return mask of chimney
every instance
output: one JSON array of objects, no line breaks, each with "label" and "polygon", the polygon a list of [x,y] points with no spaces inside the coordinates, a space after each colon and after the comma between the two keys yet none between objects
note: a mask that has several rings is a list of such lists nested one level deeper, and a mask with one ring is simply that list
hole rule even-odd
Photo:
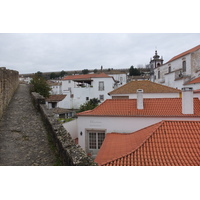
[{"label": "chimney", "polygon": [[183,88],[182,89],[182,113],[185,114],[194,114],[194,110],[193,95],[193,88],[191,87],[185,87]]},{"label": "chimney", "polygon": [[143,90],[142,89],[138,89],[137,92],[137,109],[143,109],[144,108],[143,103]]}]

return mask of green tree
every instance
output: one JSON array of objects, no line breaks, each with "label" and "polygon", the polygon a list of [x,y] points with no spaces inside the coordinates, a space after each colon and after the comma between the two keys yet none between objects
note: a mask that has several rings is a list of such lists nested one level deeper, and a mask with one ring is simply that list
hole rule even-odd
[{"label": "green tree", "polygon": [[36,76],[43,77],[43,73],[39,71],[35,74],[38,75]]},{"label": "green tree", "polygon": [[140,71],[136,68],[133,67],[135,66],[131,66],[129,70],[129,76],[137,76],[141,75]]},{"label": "green tree", "polygon": [[79,109],[79,112],[82,112],[87,110],[91,110],[98,106],[98,105],[100,102],[101,101],[96,98],[92,98],[94,99],[91,99],[87,102],[81,105]]},{"label": "green tree", "polygon": [[58,77],[57,76],[53,71],[50,75],[50,79],[54,79]]},{"label": "green tree", "polygon": [[89,70],[88,69],[84,69],[83,71],[82,69],[82,74],[88,74],[89,72]]},{"label": "green tree", "polygon": [[96,69],[95,68],[93,72],[96,73],[99,71]]},{"label": "green tree", "polygon": [[63,70],[60,72],[60,77],[62,78],[63,77],[68,73]]},{"label": "green tree", "polygon": [[49,97],[51,89],[49,85],[47,83],[44,77],[43,78],[40,74],[36,73],[33,77],[31,81],[32,89],[32,91],[36,92],[45,97],[45,98],[48,97]]}]

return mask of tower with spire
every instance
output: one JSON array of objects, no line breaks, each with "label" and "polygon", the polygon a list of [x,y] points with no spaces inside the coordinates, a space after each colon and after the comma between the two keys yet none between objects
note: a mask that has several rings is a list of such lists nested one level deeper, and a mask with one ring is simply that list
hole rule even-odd
[{"label": "tower with spire", "polygon": [[155,55],[153,56],[153,60],[151,57],[150,62],[150,67],[151,81],[154,81],[154,77],[153,79],[154,75],[154,69],[162,65],[164,60],[163,59],[162,55],[160,59],[160,57],[157,53],[157,50],[155,50]]}]

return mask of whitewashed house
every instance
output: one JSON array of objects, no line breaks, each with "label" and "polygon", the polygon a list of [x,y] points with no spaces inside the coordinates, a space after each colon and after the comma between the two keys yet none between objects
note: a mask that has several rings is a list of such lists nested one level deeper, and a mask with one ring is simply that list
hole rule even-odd
[{"label": "whitewashed house", "polygon": [[191,88],[184,88],[182,94],[182,98],[143,98],[143,91],[138,89],[137,94],[137,99],[109,99],[104,102],[94,109],[89,111],[82,112],[77,114],[78,118],[78,134],[77,132],[78,140],[78,144],[88,153],[95,157],[107,133],[130,133],[164,120],[200,120],[200,102],[198,98],[193,98],[193,92]]},{"label": "whitewashed house", "polygon": [[198,97],[200,100],[200,77],[196,78],[190,81],[185,84],[183,84],[187,87],[192,87],[194,90],[194,97]]},{"label": "whitewashed house", "polygon": [[51,80],[47,81],[47,82],[51,89],[50,93],[51,95],[55,95],[62,94],[62,82],[60,81],[54,80]]},{"label": "whitewashed house", "polygon": [[[200,76],[200,45],[199,45],[195,47],[175,56],[166,63],[165,64],[159,63],[157,65],[153,65],[154,69],[153,78],[151,78],[152,81],[171,87],[181,89],[185,84],[186,83]],[[152,63],[154,63],[154,60],[152,60]]]},{"label": "whitewashed house", "polygon": [[19,81],[27,84],[31,84],[30,83],[32,79],[31,77],[25,77],[22,75],[19,76]]},{"label": "whitewashed house", "polygon": [[108,75],[114,78],[114,79],[118,84],[118,86],[121,86],[127,83],[127,74],[124,72],[111,71],[105,74],[107,74]]},{"label": "whitewashed house", "polygon": [[46,98],[46,104],[48,109],[57,108],[64,108],[64,103],[65,105],[67,95],[50,95],[49,98]]},{"label": "whitewashed house", "polygon": [[194,78],[194,79],[184,84],[185,86],[190,87],[191,87],[195,90],[199,90],[200,88],[200,77],[196,78]]},{"label": "whitewashed house", "polygon": [[67,76],[62,79],[62,94],[63,94],[67,95],[66,100],[66,104],[62,105],[65,106],[62,108],[73,109],[79,109],[80,105],[90,100],[90,99],[97,98],[102,102],[106,100],[106,99],[110,99],[110,97],[107,93],[117,87],[117,83],[113,77],[109,76],[104,73],[100,73],[102,74],[93,74],[77,75]]},{"label": "whitewashed house", "polygon": [[163,85],[146,80],[142,80],[144,81],[132,81],[110,92],[109,93],[112,99],[136,99],[137,97],[137,91],[138,89],[142,89],[143,91],[143,97],[146,98],[177,98],[181,96],[181,90],[180,90]]}]

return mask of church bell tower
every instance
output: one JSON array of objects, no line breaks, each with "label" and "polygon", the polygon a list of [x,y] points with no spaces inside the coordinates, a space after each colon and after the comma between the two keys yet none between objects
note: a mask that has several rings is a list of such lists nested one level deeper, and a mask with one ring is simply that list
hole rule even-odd
[{"label": "church bell tower", "polygon": [[164,60],[163,60],[162,55],[160,59],[160,57],[157,53],[157,50],[155,50],[155,55],[153,56],[153,60],[151,57],[150,62],[150,69],[151,81],[155,82],[154,81],[154,69],[157,68],[162,65]]}]

